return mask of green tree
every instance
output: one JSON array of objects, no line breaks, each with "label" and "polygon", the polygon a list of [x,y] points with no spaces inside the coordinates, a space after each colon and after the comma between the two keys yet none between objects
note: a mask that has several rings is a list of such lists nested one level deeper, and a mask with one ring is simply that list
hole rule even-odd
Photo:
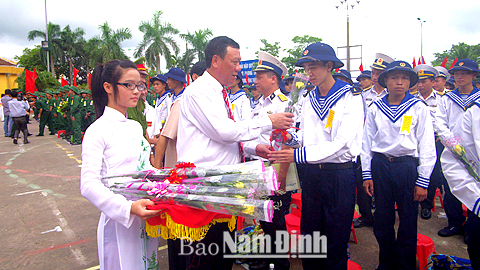
[{"label": "green tree", "polygon": [[180,32],[169,23],[163,23],[160,18],[163,13],[161,10],[154,13],[151,21],[142,21],[139,27],[139,29],[144,35],[143,39],[137,47],[133,55],[138,58],[145,53],[146,62],[148,66],[154,67],[158,71],[160,71],[160,54],[164,57],[167,63],[167,67],[172,65],[172,55],[171,48],[175,55],[179,53],[179,48],[175,40],[172,35],[176,35]]},{"label": "green tree", "polygon": [[23,67],[29,70],[33,70],[34,67],[38,71],[44,71],[47,69],[40,57],[42,54],[40,45],[34,45],[36,46],[32,49],[26,48],[23,50],[23,54],[20,56],[15,56],[14,58],[18,63],[19,67]]},{"label": "green tree", "polygon": [[[280,45],[279,47],[280,42],[276,42],[273,44],[268,43],[266,39],[261,39],[259,40],[263,43],[263,47],[259,49],[261,50],[259,51],[263,51],[267,52],[276,57],[279,57],[279,52],[281,49]],[[255,53],[258,54],[258,51]]]},{"label": "green tree", "polygon": [[451,64],[456,58],[461,59],[471,59],[476,61],[480,61],[480,44],[476,45],[469,45],[462,42],[457,45],[452,45],[452,48],[441,53],[434,53],[436,60],[432,61],[432,65],[437,66],[441,65],[441,64],[444,59],[446,55],[447,58],[447,68],[451,67]]},{"label": "green tree", "polygon": [[[69,80],[70,78],[70,84],[73,85],[73,60],[80,56],[84,56],[84,51],[85,41],[83,37],[86,34],[82,28],[77,28],[72,31],[68,25],[63,28],[60,36],[63,41],[62,46],[63,52],[64,50],[65,59],[68,65],[68,73],[63,73],[68,75]],[[81,63],[76,63],[76,68],[80,68]]]},{"label": "green tree", "polygon": [[296,61],[301,57],[304,50],[308,45],[316,42],[320,42],[323,40],[320,38],[307,35],[303,35],[305,36],[296,36],[291,40],[297,45],[292,49],[287,49],[288,56],[282,58],[282,62],[286,65],[290,73],[294,72],[296,68],[295,65]]},{"label": "green tree", "polygon": [[177,67],[181,69],[187,74],[189,73],[195,59],[196,54],[197,55],[195,50],[191,49],[187,49],[186,52],[184,52],[182,56],[178,55],[172,56],[172,65],[166,68]]},{"label": "green tree", "polygon": [[[38,91],[43,92],[47,89],[59,87],[61,85],[58,81],[50,72],[46,71],[42,71],[38,72],[37,70],[37,78],[35,81],[35,85]],[[25,90],[25,70],[22,75],[17,78],[16,81],[17,82],[20,89]]]},{"label": "green tree", "polygon": [[[55,76],[55,62],[61,57],[63,53],[62,46],[61,32],[59,24],[54,24],[49,22],[47,26],[48,33],[48,40],[50,43],[50,51],[49,55],[50,61],[50,66],[52,75]],[[47,38],[46,33],[39,30],[33,30],[28,33],[27,40],[33,40],[38,37],[40,37],[45,41]],[[46,56],[45,58],[44,57],[46,63]]]},{"label": "green tree", "polygon": [[192,33],[191,34],[188,30],[186,34],[180,34],[180,37],[185,40],[188,44],[192,45],[194,54],[195,55],[197,56],[198,61],[204,60],[205,56],[204,52],[205,48],[213,34],[211,30],[208,28],[204,29],[201,29]]},{"label": "green tree", "polygon": [[125,40],[131,39],[132,37],[131,30],[128,28],[122,28],[114,30],[109,26],[108,22],[98,26],[101,34],[89,40],[90,46],[98,46],[98,51],[93,55],[92,60],[98,63],[104,63],[111,60],[116,59],[123,60],[128,59],[120,43]]}]

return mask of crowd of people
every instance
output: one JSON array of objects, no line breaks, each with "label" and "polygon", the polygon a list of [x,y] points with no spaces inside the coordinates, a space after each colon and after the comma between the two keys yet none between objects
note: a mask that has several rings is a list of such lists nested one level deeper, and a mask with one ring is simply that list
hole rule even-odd
[{"label": "crowd of people", "polygon": [[[291,92],[297,74],[287,74],[287,68],[275,56],[259,51],[254,84],[244,86],[240,71],[240,46],[233,39],[223,36],[211,39],[205,50],[206,60],[196,63],[189,72],[193,82],[186,87],[186,77],[183,70],[175,67],[150,79],[154,91],[147,89],[147,72],[145,67],[128,61],[114,60],[97,66],[93,73],[91,92],[68,86],[36,94],[39,98],[30,102],[40,126],[39,137],[47,124],[51,135],[63,129],[73,145],[83,143],[82,154],[81,193],[102,212],[98,229],[98,251],[101,269],[150,269],[158,267],[157,249],[159,240],[146,236],[145,220],[160,214],[161,210],[149,210],[154,203],[148,200],[132,201],[109,190],[103,176],[162,167],[173,167],[180,162],[191,162],[198,166],[228,165],[256,159],[279,164],[280,191],[270,197],[279,207],[274,210],[273,222],[261,222],[262,230],[275,241],[276,231],[286,230],[285,216],[289,209],[291,192],[285,192],[289,165],[296,164],[302,201],[301,220],[301,235],[312,235],[317,231],[327,237],[327,258],[302,258],[303,269],[347,269],[347,249],[356,203],[362,216],[354,221],[354,227],[372,226],[379,248],[379,269],[416,269],[417,216],[429,220],[437,187],[444,192],[444,202],[448,225],[437,233],[441,237],[464,234],[473,268],[480,268],[480,184],[440,142],[461,135],[463,145],[478,158],[479,142],[480,91],[474,80],[480,73],[477,62],[469,59],[461,59],[449,70],[424,64],[413,68],[409,63],[378,53],[373,64],[354,80],[328,44],[318,42],[308,45],[296,63],[309,78],[292,112],[286,112],[291,100]],[[182,255],[179,249],[184,239],[168,239],[169,269],[232,269],[233,259],[224,257],[225,253]],[[18,102],[7,101],[11,108],[4,116],[14,118],[16,138],[21,130],[28,143],[22,119],[30,110],[28,104],[17,95]],[[215,242],[222,247],[223,233],[234,233],[227,223],[221,220],[212,223],[201,242],[205,246]],[[278,269],[289,269],[290,263],[282,252],[275,256],[251,262],[250,269],[267,269],[270,262]],[[272,151],[270,137],[273,130],[285,130],[282,150]],[[468,208],[468,219],[463,216],[462,203]],[[394,227],[397,213],[400,222],[396,233]],[[6,137],[9,122],[5,119]]]}]

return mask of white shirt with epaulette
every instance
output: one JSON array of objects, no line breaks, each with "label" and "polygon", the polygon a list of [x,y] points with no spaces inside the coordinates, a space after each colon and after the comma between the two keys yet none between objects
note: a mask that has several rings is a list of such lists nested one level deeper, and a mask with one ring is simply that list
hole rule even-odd
[{"label": "white shirt with epaulette", "polygon": [[375,85],[372,86],[372,87],[363,91],[362,94],[364,105],[364,112],[366,116],[367,114],[367,110],[368,108],[375,100],[380,99],[382,98],[388,94],[388,90],[386,88],[381,91],[379,95],[376,90]]},{"label": "white shirt with epaulette", "polygon": [[[260,118],[267,116],[272,114],[285,112],[286,109],[289,103],[290,99],[282,93],[280,89],[277,89],[276,91],[267,97],[262,96],[259,100],[258,104],[255,107],[252,112],[253,114],[253,119]],[[256,146],[259,144],[265,144],[270,145],[270,138],[271,132],[265,132],[260,135],[260,137],[253,141],[245,142],[244,145],[244,149],[247,156],[253,158],[260,159],[260,157],[256,156]]]},{"label": "white shirt with epaulette", "polygon": [[441,98],[441,96],[439,95],[434,91],[433,90],[427,98],[424,98],[422,94],[419,92],[413,96],[423,101],[428,107],[430,109],[432,121],[433,126],[435,126],[435,118],[436,112],[438,105],[438,103]]}]

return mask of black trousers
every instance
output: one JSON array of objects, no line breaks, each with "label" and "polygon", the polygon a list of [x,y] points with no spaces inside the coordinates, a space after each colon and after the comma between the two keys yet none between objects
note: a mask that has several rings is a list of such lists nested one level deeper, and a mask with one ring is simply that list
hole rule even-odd
[{"label": "black trousers", "polygon": [[480,269],[480,217],[476,215],[471,211],[469,209],[468,214],[468,218],[465,227],[466,233],[468,234],[468,238],[467,242],[468,252],[471,262],[473,269]]},{"label": "black trousers", "polygon": [[367,223],[373,224],[374,219],[372,211],[372,198],[365,191],[363,187],[362,167],[361,166],[360,157],[358,157],[356,163],[354,163],[354,167],[356,184],[357,189],[356,192],[357,197],[356,198],[362,220]]},{"label": "black trousers", "polygon": [[[379,245],[379,265],[377,269],[382,270],[410,269],[415,270],[416,266],[417,221],[418,209],[418,202],[414,202],[414,195],[415,183],[418,177],[417,169],[418,161],[412,157],[405,161],[401,162],[391,162],[384,159],[378,154],[374,154],[371,164],[372,177],[374,185],[375,202],[376,206],[374,217],[374,233]],[[400,221],[397,234],[395,234],[395,202]]]},{"label": "black trousers", "polygon": [[26,114],[25,116],[17,117],[12,117],[13,121],[13,125],[15,126],[14,138],[17,139],[19,138],[19,134],[21,130],[22,132],[24,137],[24,141],[27,141],[28,132],[27,127],[27,119]]},{"label": "black trousers", "polygon": [[304,178],[302,184],[302,200],[301,231],[302,235],[312,235],[313,240],[313,232],[319,232],[327,237],[327,258],[302,259],[303,269],[326,269],[347,270],[347,247],[350,237],[355,201],[355,195],[356,185],[353,167],[344,169],[330,170],[320,168],[319,165],[308,164],[304,166]]}]

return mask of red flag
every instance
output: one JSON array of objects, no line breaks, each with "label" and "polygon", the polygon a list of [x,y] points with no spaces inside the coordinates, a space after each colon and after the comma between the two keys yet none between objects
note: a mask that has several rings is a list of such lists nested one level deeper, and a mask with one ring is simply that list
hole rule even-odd
[{"label": "red flag", "polygon": [[88,75],[88,82],[89,90],[91,90],[91,85],[92,75],[90,72]]},{"label": "red flag", "polygon": [[416,66],[415,56],[414,58],[413,56],[413,62],[412,65],[414,69]]},{"label": "red flag", "polygon": [[457,59],[456,57],[453,63],[452,62],[450,69],[454,67],[454,66],[458,60],[458,56]]},{"label": "red flag", "polygon": [[33,93],[37,91],[35,84],[35,82],[34,78],[35,74],[32,72],[26,69],[25,70],[25,87],[27,92]]},{"label": "red flag", "polygon": [[151,76],[152,75],[148,74],[149,78],[148,83],[148,90],[150,90],[151,84],[150,79],[151,81]]},{"label": "red flag", "polygon": [[189,86],[190,82],[190,74],[188,74],[186,75],[187,79],[187,86]]},{"label": "red flag", "polygon": [[421,62],[421,58],[419,56],[418,61],[418,65],[419,65],[423,64]]},{"label": "red flag", "polygon": [[62,76],[61,78],[61,87],[68,85],[69,85],[68,82],[69,81],[66,81]]},{"label": "red flag", "polygon": [[334,70],[336,71],[334,72],[338,73],[340,69],[341,68],[338,68]]},{"label": "red flag", "polygon": [[362,73],[364,70],[363,63],[361,63],[359,67],[359,69]]},{"label": "red flag", "polygon": [[441,64],[442,67],[446,68],[447,61],[447,57],[445,55],[445,57]]},{"label": "red flag", "polygon": [[422,59],[422,64],[426,64],[426,63],[423,56],[421,57]]},{"label": "red flag", "polygon": [[37,73],[34,67],[33,72],[33,80],[35,81],[37,78]]},{"label": "red flag", "polygon": [[74,86],[77,86],[77,83],[76,78],[78,74],[79,70],[74,67],[73,68],[73,80]]},{"label": "red flag", "polygon": [[249,78],[247,74],[246,77],[246,84],[249,85]]}]

